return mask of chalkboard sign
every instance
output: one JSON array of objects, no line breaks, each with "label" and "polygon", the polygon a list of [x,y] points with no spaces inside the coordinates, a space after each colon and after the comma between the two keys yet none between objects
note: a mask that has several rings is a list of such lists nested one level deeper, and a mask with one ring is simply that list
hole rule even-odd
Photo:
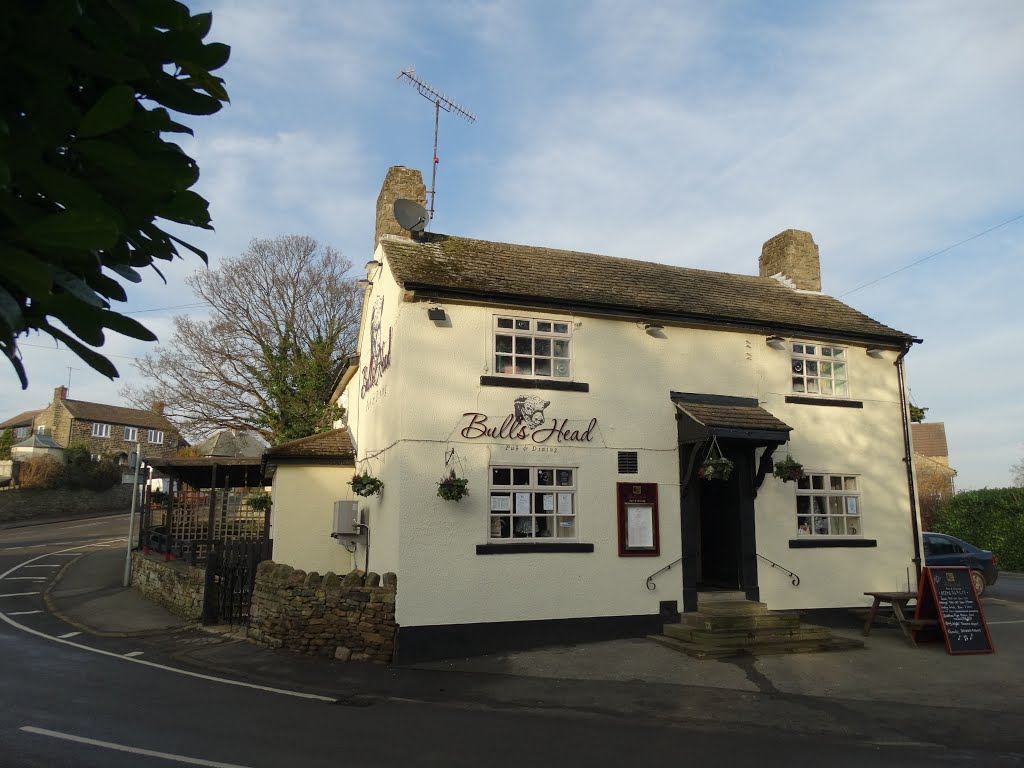
[{"label": "chalkboard sign", "polygon": [[979,599],[970,578],[970,569],[965,567],[925,567],[922,571],[915,620],[938,619],[935,628],[923,628],[915,632],[915,641],[936,639],[940,630],[949,654],[990,653],[994,651]]}]

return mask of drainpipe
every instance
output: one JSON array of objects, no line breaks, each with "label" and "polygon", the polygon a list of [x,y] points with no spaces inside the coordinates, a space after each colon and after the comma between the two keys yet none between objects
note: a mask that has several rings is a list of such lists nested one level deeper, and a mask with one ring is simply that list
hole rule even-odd
[{"label": "drainpipe", "polygon": [[903,433],[905,452],[904,460],[906,467],[914,547],[914,556],[913,560],[919,581],[922,562],[920,548],[920,533],[918,523],[918,514],[913,472],[913,461],[910,436],[910,424],[907,403],[905,379],[903,360],[910,350],[913,343],[917,343],[918,339],[906,344],[894,363],[897,369],[899,386]]}]

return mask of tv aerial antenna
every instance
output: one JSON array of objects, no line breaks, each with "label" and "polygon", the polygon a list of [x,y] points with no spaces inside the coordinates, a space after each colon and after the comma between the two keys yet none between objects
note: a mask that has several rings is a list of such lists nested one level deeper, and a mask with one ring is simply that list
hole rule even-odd
[{"label": "tv aerial antenna", "polygon": [[410,67],[401,71],[396,79],[405,79],[426,99],[433,102],[435,110],[434,143],[430,194],[429,220],[433,220],[436,189],[436,173],[439,162],[438,153],[438,136],[439,114],[441,110],[459,115],[472,124],[476,121],[476,116],[456,103],[416,76],[415,67]]}]

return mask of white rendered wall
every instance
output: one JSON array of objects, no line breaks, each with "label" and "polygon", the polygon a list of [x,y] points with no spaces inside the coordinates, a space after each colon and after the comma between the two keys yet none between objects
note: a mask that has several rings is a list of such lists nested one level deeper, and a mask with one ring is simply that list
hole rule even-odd
[{"label": "white rendered wall", "polygon": [[283,464],[278,466],[273,479],[272,529],[274,544],[273,560],[310,572],[346,574],[357,564],[362,569],[362,560],[355,561],[350,553],[330,535],[332,531],[334,501],[354,498],[347,482],[352,476],[352,467],[296,465]]}]

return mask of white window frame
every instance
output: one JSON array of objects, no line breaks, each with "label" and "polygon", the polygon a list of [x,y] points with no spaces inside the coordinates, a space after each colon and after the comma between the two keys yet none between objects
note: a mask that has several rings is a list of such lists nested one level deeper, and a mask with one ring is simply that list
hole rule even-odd
[{"label": "white window frame", "polygon": [[138,442],[138,427],[124,426],[123,439],[127,442]]},{"label": "white window frame", "polygon": [[24,439],[30,436],[32,431],[32,427],[16,427],[13,431],[13,438],[18,439]]},{"label": "white window frame", "polygon": [[107,423],[100,423],[96,422],[92,424],[92,429],[91,436],[99,438],[109,438],[111,433],[111,425]]},{"label": "white window frame", "polygon": [[[489,542],[518,544],[578,542],[580,538],[579,521],[579,468],[567,465],[535,466],[519,464],[496,464],[488,467],[488,495],[487,536]],[[519,504],[528,505],[529,513],[515,514]],[[501,483],[501,474],[508,470],[509,484]],[[550,512],[545,508],[550,503]]]},{"label": "white window frame", "polygon": [[162,445],[164,442],[164,432],[160,430],[154,430],[150,429],[148,432],[148,442],[152,444],[157,444]]},{"label": "white window frame", "polygon": [[[850,361],[849,348],[844,346],[820,342],[795,340],[790,342],[789,349],[791,384],[793,394],[803,396],[842,399],[851,399],[850,380]],[[837,370],[840,366],[845,376],[837,375]]]},{"label": "white window frame", "polygon": [[[495,375],[555,381],[573,381],[573,322],[564,318],[517,316],[513,315],[494,315],[491,335],[492,349],[491,362]],[[520,362],[530,360],[530,373],[517,372]],[[549,373],[537,373],[537,361],[548,364]],[[537,341],[547,346],[549,354],[537,354]],[[529,352],[521,348],[519,339],[527,339],[531,341]],[[512,344],[511,351],[503,340],[511,336]],[[559,343],[564,343],[565,348],[558,350]],[[556,351],[565,351],[556,357]]]},{"label": "white window frame", "polygon": [[821,538],[863,538],[863,511],[861,501],[861,476],[852,473],[806,471],[803,479],[797,481],[796,498],[796,535],[800,537]]}]

